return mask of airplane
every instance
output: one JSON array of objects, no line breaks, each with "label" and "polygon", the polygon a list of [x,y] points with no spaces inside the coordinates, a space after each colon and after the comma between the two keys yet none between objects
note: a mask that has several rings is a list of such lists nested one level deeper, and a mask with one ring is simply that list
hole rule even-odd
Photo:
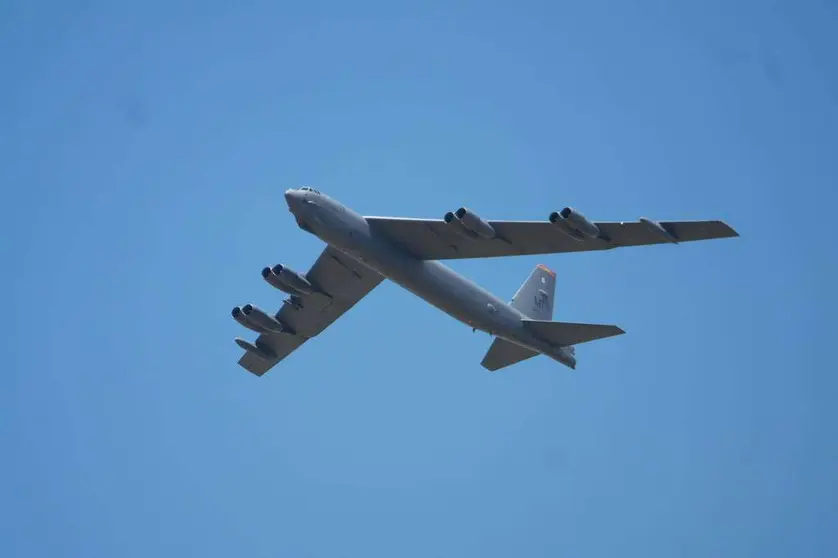
[{"label": "airplane", "polygon": [[268,284],[289,295],[274,315],[251,304],[233,308],[232,316],[239,324],[259,334],[254,343],[238,337],[234,341],[245,351],[237,364],[260,377],[310,339],[318,335],[387,278],[461,322],[494,338],[480,365],[492,372],[541,354],[575,370],[577,365],[575,345],[626,333],[616,325],[593,324],[552,321],[556,274],[546,266],[538,264],[508,303],[443,264],[440,260],[497,257],[605,250],[630,246],[669,244],[740,236],[734,229],[720,220],[659,222],[644,217],[635,222],[592,222],[571,206],[551,213],[545,221],[485,220],[464,206],[437,219],[363,216],[316,189],[306,186],[285,191],[285,200],[300,229],[321,239],[327,245],[307,274],[300,274],[282,263],[262,269],[262,277]]}]

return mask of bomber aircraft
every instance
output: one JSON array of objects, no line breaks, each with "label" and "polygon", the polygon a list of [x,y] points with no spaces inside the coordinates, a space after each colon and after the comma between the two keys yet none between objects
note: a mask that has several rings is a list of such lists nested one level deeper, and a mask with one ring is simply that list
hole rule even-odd
[{"label": "bomber aircraft", "polygon": [[538,265],[508,303],[452,270],[438,260],[545,254],[613,249],[620,247],[683,242],[740,236],[729,226],[720,220],[659,222],[644,217],[635,222],[592,222],[570,206],[552,214],[544,221],[485,220],[464,206],[437,219],[363,216],[312,187],[302,187],[285,191],[286,203],[300,228],[328,244],[308,272],[301,275],[282,263],[261,270],[265,282],[289,295],[278,312],[271,314],[251,304],[233,308],[232,316],[239,324],[260,334],[253,343],[238,337],[235,341],[245,352],[237,363],[259,377],[349,310],[382,281],[387,278],[473,329],[495,337],[481,364],[492,372],[542,353],[574,370],[576,366],[575,345],[625,333],[618,326],[552,321],[556,275],[548,267]]}]

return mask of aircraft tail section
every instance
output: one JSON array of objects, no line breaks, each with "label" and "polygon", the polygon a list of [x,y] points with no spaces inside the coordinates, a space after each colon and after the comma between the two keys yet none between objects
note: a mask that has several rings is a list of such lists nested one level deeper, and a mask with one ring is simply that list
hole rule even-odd
[{"label": "aircraft tail section", "polygon": [[539,320],[552,320],[556,281],[556,273],[543,265],[539,264],[517,291],[510,302],[511,306],[529,318]]},{"label": "aircraft tail section", "polygon": [[[588,324],[552,321],[556,278],[555,273],[542,265],[538,265],[514,295],[510,305],[527,317],[522,320],[523,327],[535,338],[547,344],[545,355],[573,369],[576,367],[575,345],[626,333],[616,325]],[[494,371],[536,356],[539,352],[519,345],[501,338],[495,338],[481,363],[484,368]]]},{"label": "aircraft tail section", "polygon": [[495,371],[505,367],[528,359],[540,353],[501,338],[495,338],[493,342],[480,364],[489,371]]},{"label": "aircraft tail section", "polygon": [[[510,302],[510,306],[516,309],[529,318],[540,320],[550,320],[553,314],[553,310],[556,279],[555,273],[544,265],[538,265],[518,289]],[[480,364],[492,372],[535,356],[539,353],[501,338],[495,338],[493,342]]]}]

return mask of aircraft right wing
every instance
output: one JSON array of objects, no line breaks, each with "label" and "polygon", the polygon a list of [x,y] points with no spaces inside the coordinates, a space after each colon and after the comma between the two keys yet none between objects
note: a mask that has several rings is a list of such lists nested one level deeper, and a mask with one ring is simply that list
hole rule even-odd
[{"label": "aircraft right wing", "polygon": [[300,297],[293,295],[283,301],[283,306],[275,317],[293,330],[293,333],[261,333],[255,342],[256,346],[267,347],[275,356],[267,360],[247,350],[237,363],[255,375],[261,376],[311,338],[323,331],[383,281],[384,277],[327,245],[305,277],[319,291]]},{"label": "aircraft right wing", "polygon": [[490,239],[463,231],[459,221],[455,220],[382,217],[365,217],[372,228],[385,234],[417,258],[428,260],[462,259],[606,250],[621,247],[695,241],[739,236],[737,232],[720,220],[655,222],[645,219],[634,222],[594,222],[599,234],[595,236],[585,236],[567,228],[562,221],[486,221],[496,235]]}]

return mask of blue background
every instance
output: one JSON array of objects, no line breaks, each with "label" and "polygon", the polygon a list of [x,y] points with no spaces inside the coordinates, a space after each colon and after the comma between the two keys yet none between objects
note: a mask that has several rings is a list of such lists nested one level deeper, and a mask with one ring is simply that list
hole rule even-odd
[{"label": "blue background", "polygon": [[[0,555],[5,556],[641,556],[828,556],[838,554],[838,380],[835,359],[835,187],[838,176],[838,9],[830,2],[701,1],[647,2],[294,2],[4,2],[0,8],[0,136],[4,315],[0,401]],[[323,243],[299,230],[284,205],[283,190],[309,183],[364,214],[436,217],[464,203],[487,218],[539,219],[569,203],[597,220],[722,218],[738,229],[741,239],[586,254],[452,262],[454,268],[507,298],[539,262],[558,271],[556,319],[620,324],[628,335],[580,347],[576,373],[542,357],[490,375],[478,365],[490,341],[387,282],[327,331],[260,380],[237,367],[236,335],[251,336],[229,317],[230,307],[248,302],[275,309],[283,298],[258,275],[262,266],[281,262],[306,271]]]}]

